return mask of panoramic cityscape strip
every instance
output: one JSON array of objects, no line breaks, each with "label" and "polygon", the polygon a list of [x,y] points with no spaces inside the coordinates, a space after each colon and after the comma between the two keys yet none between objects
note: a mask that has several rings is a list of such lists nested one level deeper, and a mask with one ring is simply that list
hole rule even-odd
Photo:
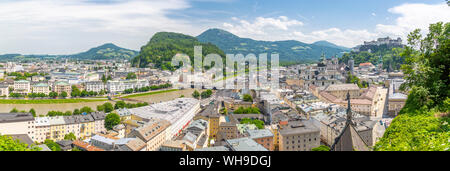
[{"label": "panoramic cityscape strip", "polygon": [[[313,2],[303,3],[314,10],[301,9],[305,16],[291,12],[290,6],[300,6],[298,1],[290,1],[282,6],[287,16],[270,17],[276,13],[250,20],[261,9],[268,10],[278,6],[272,2],[257,1],[252,15],[244,17],[245,13],[225,12],[235,6],[249,6],[247,1],[200,2],[184,0],[148,2],[144,1],[72,1],[68,3],[43,1],[36,9],[29,9],[34,1],[25,0],[20,2],[0,1],[0,22],[2,26],[19,26],[23,22],[30,22],[30,30],[21,30],[29,38],[5,36],[16,33],[8,28],[0,28],[0,111],[0,151],[196,151],[201,153],[184,155],[175,159],[178,166],[200,166],[211,169],[214,165],[229,166],[250,166],[273,167],[275,156],[263,154],[253,155],[243,153],[241,156],[197,157],[208,152],[329,151],[450,151],[450,56],[450,2],[441,0],[410,3],[403,0],[396,2],[367,2],[373,4],[391,5],[388,10],[364,6],[368,11],[373,8],[370,19],[365,20],[357,16],[352,21],[341,19],[350,28],[359,28],[368,25],[376,25],[376,29],[354,30],[337,28],[343,25],[332,20],[336,17],[329,15],[335,11],[326,4],[322,13],[328,13],[326,17],[316,14],[317,4]],[[91,35],[100,43],[116,38],[127,46],[141,49],[132,50],[109,43],[78,53],[72,53],[67,44],[84,48],[93,41]],[[138,47],[132,44],[143,41],[135,37],[148,36],[150,32],[151,38],[147,43]],[[55,18],[55,12],[43,12],[52,7],[56,7],[67,12]],[[58,27],[44,27],[40,22],[54,23],[49,18],[57,20],[62,24]],[[205,8],[211,4],[221,4],[222,12]],[[313,31],[326,23],[334,28],[326,30]],[[204,14],[190,11],[204,9],[210,18],[201,18]],[[46,45],[53,47],[45,54],[35,48],[46,49]],[[184,17],[168,15],[171,10],[177,11]],[[209,28],[195,37],[189,34],[199,33],[198,28]],[[161,22],[156,24],[141,16],[154,18]],[[359,2],[353,2],[355,8],[364,8]],[[347,14],[358,15],[364,13],[350,12],[342,15],[344,19]],[[402,15],[394,21],[390,13]],[[86,13],[76,13],[80,5]],[[3,11],[18,12],[14,17]],[[143,34],[150,26],[156,30]],[[17,47],[16,41],[23,41],[23,46]],[[143,12],[147,9],[155,9],[152,13]],[[60,45],[53,44],[52,40],[60,41]],[[222,15],[233,19],[225,21]],[[27,9],[30,13],[18,13]],[[119,7],[127,7],[122,12]],[[35,39],[45,43],[36,43]],[[128,11],[134,7],[136,11]]]}]

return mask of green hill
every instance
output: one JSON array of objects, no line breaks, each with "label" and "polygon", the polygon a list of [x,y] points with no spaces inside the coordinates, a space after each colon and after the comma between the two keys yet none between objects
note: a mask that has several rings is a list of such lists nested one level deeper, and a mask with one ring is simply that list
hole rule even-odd
[{"label": "green hill", "polygon": [[187,54],[193,62],[194,52],[194,46],[202,46],[202,52],[204,57],[208,54],[218,54],[224,58],[225,56],[224,52],[220,49],[214,45],[209,43],[202,43],[197,40],[197,38],[183,34],[166,32],[161,32],[155,34],[147,44],[141,48],[141,53],[132,60],[132,65],[139,67],[146,67],[150,64],[154,64],[154,67],[160,68],[166,70],[170,70],[174,68],[171,65],[171,61],[173,57],[177,54]]},{"label": "green hill", "polygon": [[276,53],[280,54],[280,62],[305,62],[316,61],[320,59],[322,53],[325,53],[326,57],[330,57],[336,55],[341,56],[343,52],[348,52],[344,49],[333,44],[335,46],[334,48],[330,42],[326,46],[319,44],[308,44],[297,41],[292,40],[282,41],[258,41],[247,38],[241,38],[229,32],[219,29],[211,29],[206,31],[197,37],[201,42],[207,43],[211,43],[216,45],[223,50],[228,54],[238,54],[240,53],[245,55],[250,53],[254,53],[256,55],[263,53]]},{"label": "green hill", "polygon": [[90,60],[107,60],[126,59],[130,59],[138,55],[140,52],[119,47],[111,43],[107,43],[98,47],[92,48],[88,51],[76,54],[70,55],[32,55],[12,54],[8,54],[0,55],[0,61],[7,61],[28,60],[40,60],[44,59],[67,58],[77,59]]},{"label": "green hill", "polygon": [[328,47],[340,49],[344,51],[349,51],[352,49],[345,47],[336,45],[330,42],[326,41],[318,41],[314,43],[313,44],[315,45]]},{"label": "green hill", "polygon": [[137,51],[127,49],[119,47],[111,43],[108,43],[91,49],[85,52],[84,52],[77,54],[65,56],[65,57],[79,59],[102,60],[115,59],[130,59],[138,55]]}]

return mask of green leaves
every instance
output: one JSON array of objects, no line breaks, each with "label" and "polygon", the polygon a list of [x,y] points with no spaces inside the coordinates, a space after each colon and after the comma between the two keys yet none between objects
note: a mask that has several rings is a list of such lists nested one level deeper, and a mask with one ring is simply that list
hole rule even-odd
[{"label": "green leaves", "polygon": [[33,146],[30,148],[28,148],[28,145],[17,140],[15,140],[11,137],[10,136],[0,135],[0,151],[38,151],[42,150],[38,147]]},{"label": "green leaves", "polygon": [[450,70],[450,43],[449,39],[450,33],[450,23],[443,24],[442,22],[430,25],[430,32],[423,39],[420,30],[416,30],[409,34],[408,39],[408,45],[401,54],[405,59],[405,64],[401,66],[407,82],[402,86],[401,90],[409,90],[409,95],[404,108],[400,111],[400,115],[395,118],[390,126],[386,131],[383,137],[376,145],[374,150],[383,151],[450,151],[450,133],[448,123],[449,123],[450,103],[450,82],[449,78]]},{"label": "green leaves", "polygon": [[113,129],[113,127],[119,124],[120,124],[120,116],[118,114],[114,113],[111,113],[107,115],[105,119],[105,128],[109,130]]}]

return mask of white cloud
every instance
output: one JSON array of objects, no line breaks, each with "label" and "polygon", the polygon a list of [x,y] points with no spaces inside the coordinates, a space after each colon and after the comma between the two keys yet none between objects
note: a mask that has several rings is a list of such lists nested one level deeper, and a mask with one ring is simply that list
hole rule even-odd
[{"label": "white cloud", "polygon": [[350,29],[342,30],[338,28],[331,28],[329,29],[314,31],[308,34],[304,34],[304,33],[297,31],[293,33],[293,37],[297,40],[307,43],[311,43],[322,40],[325,40],[338,45],[349,47],[353,47],[358,44],[361,44],[362,41],[374,39],[377,37],[377,34],[369,32],[368,30],[352,30]]},{"label": "white cloud", "polygon": [[223,26],[224,28],[232,33],[245,37],[250,37],[262,40],[276,40],[280,39],[278,32],[279,33],[286,32],[292,30],[291,28],[297,27],[299,26],[303,26],[303,22],[294,19],[290,19],[285,16],[280,16],[276,18],[270,18],[258,17],[253,21],[249,21],[241,19],[234,17],[231,19],[236,23],[224,23]]},{"label": "white cloud", "polygon": [[399,36],[405,38],[409,33],[415,29],[419,28],[424,31],[427,32],[430,24],[440,22],[450,22],[450,8],[445,2],[440,4],[405,4],[398,6],[392,8],[388,10],[391,13],[401,15],[395,20],[395,24],[390,25],[380,24],[376,25],[376,30],[380,35],[384,35]]},{"label": "white cloud", "polygon": [[153,33],[163,30],[186,32],[192,30],[192,26],[186,21],[174,19],[167,17],[169,11],[185,9],[190,7],[186,0],[154,0],[150,1],[146,0],[116,1],[108,3],[95,3],[82,0],[24,0],[20,1],[0,1],[0,42],[1,52],[6,49],[8,52],[31,53],[71,53],[86,49],[86,43],[91,46],[99,45],[108,41],[121,45],[125,45],[130,48],[137,49],[142,45],[146,43]]}]

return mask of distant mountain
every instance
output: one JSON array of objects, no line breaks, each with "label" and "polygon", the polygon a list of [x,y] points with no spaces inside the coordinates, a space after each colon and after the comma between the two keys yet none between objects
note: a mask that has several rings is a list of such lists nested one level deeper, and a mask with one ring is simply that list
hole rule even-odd
[{"label": "distant mountain", "polygon": [[84,52],[77,54],[64,56],[64,57],[80,59],[100,60],[117,59],[130,59],[138,55],[139,53],[140,52],[119,47],[111,43],[107,43],[98,47],[93,48],[85,52]]},{"label": "distant mountain", "polygon": [[219,54],[223,58],[225,57],[225,53],[215,45],[208,43],[202,43],[197,40],[197,38],[190,36],[178,33],[160,32],[155,34],[147,44],[142,47],[139,55],[132,59],[132,66],[142,67],[146,67],[151,64],[158,68],[165,70],[172,70],[171,61],[173,56],[177,54],[184,54],[188,55],[193,62],[194,52],[194,46],[202,46],[203,56],[204,57],[208,54]]},{"label": "distant mountain", "polygon": [[281,41],[260,41],[254,40],[247,38],[241,38],[231,33],[224,30],[218,29],[209,29],[197,37],[199,41],[206,43],[211,43],[218,46],[220,48],[226,53],[232,54],[236,54],[240,53],[245,55],[250,53],[254,53],[256,55],[263,53],[280,53],[280,62],[298,62],[315,61],[319,60],[323,52],[327,58],[331,57],[336,55],[341,56],[343,52],[349,51],[330,43],[319,42],[318,44],[308,44],[293,40]]},{"label": "distant mountain", "polygon": [[111,43],[107,43],[98,47],[93,48],[85,52],[80,53],[71,55],[32,55],[12,54],[8,54],[0,55],[0,60],[12,60],[29,59],[33,59],[56,58],[70,58],[74,59],[97,60],[107,60],[124,59],[128,59],[128,60],[138,55],[140,53],[137,51],[131,50],[119,47]]},{"label": "distant mountain", "polygon": [[342,47],[344,46],[339,46],[327,41],[318,41],[312,44],[315,44],[313,45],[324,46],[334,48],[341,49],[345,51],[350,51],[351,49],[352,48]]}]

